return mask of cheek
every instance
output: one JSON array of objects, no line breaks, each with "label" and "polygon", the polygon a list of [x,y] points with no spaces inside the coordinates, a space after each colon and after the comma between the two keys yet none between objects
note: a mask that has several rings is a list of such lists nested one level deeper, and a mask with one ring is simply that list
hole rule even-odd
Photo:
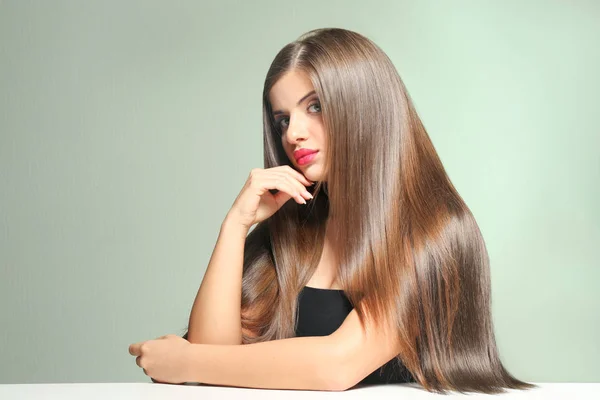
[{"label": "cheek", "polygon": [[321,123],[316,125],[315,125],[314,129],[315,135],[315,139],[316,139],[321,143],[327,142],[326,141],[326,130],[323,124]]},{"label": "cheek", "polygon": [[284,147],[287,158],[289,159],[292,165],[294,165],[294,160],[292,150],[289,145],[287,145]]},{"label": "cheek", "polygon": [[325,148],[327,145],[328,140],[327,137],[325,130],[321,131],[318,137],[319,144],[323,147]]}]

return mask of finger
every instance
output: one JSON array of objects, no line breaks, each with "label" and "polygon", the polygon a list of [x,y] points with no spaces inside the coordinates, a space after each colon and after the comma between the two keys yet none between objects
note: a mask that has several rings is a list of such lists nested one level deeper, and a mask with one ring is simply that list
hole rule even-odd
[{"label": "finger", "polygon": [[277,176],[281,178],[286,180],[295,190],[298,196],[299,196],[306,200],[312,200],[312,195],[308,192],[306,188],[296,177],[282,171],[283,172],[276,172]]},{"label": "finger", "polygon": [[141,345],[145,342],[138,342],[140,343],[131,344],[129,347],[129,353],[132,355],[138,356],[141,355]]},{"label": "finger", "polygon": [[273,195],[273,196],[276,203],[279,208],[281,208],[292,196],[286,192],[282,191],[281,191]]},{"label": "finger", "polygon": [[[303,205],[304,200],[288,181],[284,176],[278,175],[271,175],[263,178],[257,184],[261,188],[265,190],[265,192],[268,190],[276,189],[280,192],[285,192],[297,202]],[[284,196],[279,196],[278,204],[281,205],[287,201]]]},{"label": "finger", "polygon": [[136,362],[137,366],[141,368],[142,367],[141,364],[141,356],[137,356],[139,357],[136,357]]},{"label": "finger", "polygon": [[271,186],[281,191],[287,192],[290,196],[294,198],[297,203],[301,204],[305,204],[305,199],[301,196],[299,192],[287,178],[278,176],[271,179],[269,183]]},{"label": "finger", "polygon": [[283,170],[289,174],[291,173],[292,177],[293,176],[298,180],[307,184],[308,185],[312,185],[312,182],[307,179],[304,175],[287,164],[286,166],[283,166]]},{"label": "finger", "polygon": [[296,179],[293,177],[288,175],[284,177],[286,178],[286,180],[293,186],[302,198],[306,200],[310,200],[313,198],[304,185]]}]

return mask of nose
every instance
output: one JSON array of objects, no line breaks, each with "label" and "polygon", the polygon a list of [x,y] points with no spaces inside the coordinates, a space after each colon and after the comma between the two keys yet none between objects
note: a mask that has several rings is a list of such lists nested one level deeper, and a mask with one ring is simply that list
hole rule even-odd
[{"label": "nose", "polygon": [[308,132],[308,125],[306,121],[300,115],[296,115],[290,118],[289,123],[287,130],[286,138],[291,145],[299,141],[307,140],[306,139],[309,133]]}]

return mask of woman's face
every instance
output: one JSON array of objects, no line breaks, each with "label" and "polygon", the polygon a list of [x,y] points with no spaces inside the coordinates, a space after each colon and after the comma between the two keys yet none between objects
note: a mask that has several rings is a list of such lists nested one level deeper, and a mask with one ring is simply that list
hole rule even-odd
[{"label": "woman's face", "polygon": [[[327,150],[326,135],[322,118],[320,103],[310,79],[305,73],[298,71],[290,71],[281,77],[271,89],[269,96],[277,133],[281,134],[281,139],[283,147],[294,168],[301,172],[311,181],[323,181],[323,170],[324,156]],[[300,150],[308,150],[317,152],[307,157],[301,157],[303,153],[296,153]]]}]

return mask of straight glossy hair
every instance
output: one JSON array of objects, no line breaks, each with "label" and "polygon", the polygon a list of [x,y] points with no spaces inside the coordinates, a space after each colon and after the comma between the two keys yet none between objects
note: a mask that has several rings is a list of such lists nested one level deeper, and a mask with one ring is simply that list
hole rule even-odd
[{"label": "straight glossy hair", "polygon": [[401,350],[397,357],[426,390],[441,393],[446,391],[496,393],[504,392],[505,388],[524,389],[537,386],[516,379],[503,366],[496,346],[491,311],[491,288],[489,259],[483,237],[473,215],[451,182],[404,85],[392,62],[380,48],[366,37],[346,29],[326,28],[309,31],[281,49],[268,69],[263,93],[264,168],[288,165],[295,168],[283,150],[280,133],[272,115],[269,93],[274,84],[288,71],[302,71],[309,76],[319,98],[328,142],[324,170],[327,179],[307,188],[315,197],[305,206],[290,200],[270,218],[256,225],[246,238],[243,266],[242,299],[242,342],[246,344],[294,337],[297,320],[297,300],[300,292],[315,272],[323,249],[326,225],[331,223],[336,234],[331,247],[337,256],[337,279],[364,325],[365,317],[377,324],[391,320],[401,342]]}]

